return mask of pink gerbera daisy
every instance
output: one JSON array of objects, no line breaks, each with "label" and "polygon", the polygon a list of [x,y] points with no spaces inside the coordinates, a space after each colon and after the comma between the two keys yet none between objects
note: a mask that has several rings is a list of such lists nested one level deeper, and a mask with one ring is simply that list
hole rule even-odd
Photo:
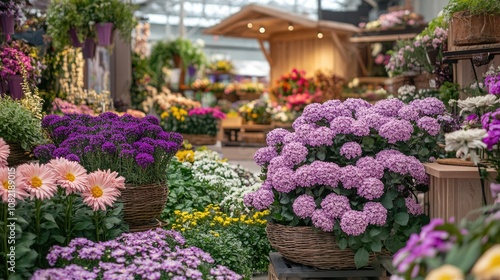
[{"label": "pink gerbera daisy", "polygon": [[125,189],[125,178],[121,176],[116,172],[114,171],[112,172],[109,170],[105,171],[103,171],[109,174],[112,179],[111,179],[113,182],[116,188],[122,190],[120,189]]},{"label": "pink gerbera daisy", "polygon": [[66,193],[69,194],[76,192],[82,192],[86,190],[88,186],[86,185],[88,177],[86,169],[84,168],[78,163],[74,161],[70,161],[64,158],[59,158],[49,161],[49,167],[51,167],[55,175],[56,183],[66,190]]},{"label": "pink gerbera daisy", "polygon": [[53,173],[51,168],[47,165],[36,164],[30,163],[32,164],[25,164],[19,167],[19,176],[18,180],[22,186],[20,187],[25,186],[29,194],[31,199],[36,198],[41,200],[48,199],[52,198],[57,191],[57,185],[54,173]]},{"label": "pink gerbera daisy", "polygon": [[7,158],[9,157],[10,153],[10,148],[8,144],[2,139],[4,138],[0,138],[0,167],[3,167],[7,166]]},{"label": "pink gerbera daisy", "polygon": [[90,174],[89,173],[87,184],[88,187],[86,191],[82,192],[83,201],[90,207],[95,211],[100,210],[106,210],[106,206],[112,206],[113,204],[120,195],[120,191],[115,187],[115,182],[116,178],[108,172],[99,170]]}]

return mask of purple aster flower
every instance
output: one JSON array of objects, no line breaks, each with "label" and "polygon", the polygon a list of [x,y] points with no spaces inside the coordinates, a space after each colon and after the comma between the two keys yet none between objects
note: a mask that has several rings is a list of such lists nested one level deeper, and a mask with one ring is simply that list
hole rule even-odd
[{"label": "purple aster flower", "polygon": [[312,222],[315,227],[322,230],[323,231],[328,232],[332,232],[333,230],[334,223],[334,219],[329,218],[329,217],[325,212],[323,209],[315,209],[311,217]]},{"label": "purple aster flower", "polygon": [[335,193],[330,193],[322,200],[321,205],[322,209],[324,210],[324,214],[328,216],[329,218],[333,219],[337,218],[341,218],[344,213],[350,210],[351,210],[349,199],[348,197],[342,195],[338,195]]},{"label": "purple aster flower", "polygon": [[145,116],[147,117],[143,118],[143,121],[145,121],[155,125],[159,125],[160,123],[159,119],[157,117],[153,116]]},{"label": "purple aster flower", "polygon": [[270,178],[271,183],[274,188],[275,189],[279,192],[289,193],[289,192],[294,190],[296,188],[295,175],[294,171],[292,169],[284,167],[280,167],[282,168],[278,168],[275,172],[273,172]]},{"label": "purple aster flower", "polygon": [[360,186],[362,184],[363,180],[363,175],[361,171],[357,167],[350,165],[341,168],[341,172],[340,181],[341,181],[344,188],[349,189],[356,188]]},{"label": "purple aster flower", "polygon": [[70,130],[68,127],[64,126],[60,126],[56,128],[55,128],[53,132],[52,131],[52,136],[60,141],[64,139],[69,136]]},{"label": "purple aster flower", "polygon": [[405,120],[392,120],[385,124],[380,127],[379,132],[380,136],[387,139],[389,143],[393,144],[399,141],[408,141],[411,137],[414,130],[413,125],[409,122]]},{"label": "purple aster flower", "polygon": [[377,202],[367,202],[364,206],[363,211],[366,215],[369,224],[374,225],[382,226],[386,224],[387,216],[387,210],[381,203]]},{"label": "purple aster flower", "polygon": [[112,112],[105,112],[101,114],[97,117],[99,119],[108,121],[109,120],[118,120],[120,117],[116,114]]},{"label": "purple aster flower", "polygon": [[383,182],[378,179],[374,178],[365,178],[362,184],[357,188],[357,192],[360,196],[365,198],[369,200],[377,199],[381,197],[384,193],[384,186]]},{"label": "purple aster flower", "polygon": [[419,120],[419,112],[414,106],[406,105],[405,104],[398,112],[398,117],[404,120],[411,121],[416,121],[418,118]]},{"label": "purple aster flower", "polygon": [[284,157],[289,163],[291,165],[295,165],[300,163],[304,161],[306,158],[308,154],[308,149],[302,144],[298,142],[294,142],[284,145],[283,147],[280,155]]},{"label": "purple aster flower", "polygon": [[[144,153],[151,154],[151,156],[154,152],[154,147],[147,143],[143,142],[138,145],[138,152],[140,153]],[[137,141],[136,143],[138,143]]]},{"label": "purple aster flower", "polygon": [[355,120],[351,117],[345,117],[341,116],[336,118],[329,124],[331,129],[335,135],[340,134],[348,134],[352,132],[351,129],[352,124]]},{"label": "purple aster flower", "polygon": [[366,214],[362,211],[349,210],[344,213],[341,218],[340,223],[341,228],[347,235],[358,236],[365,232],[368,225],[368,220]]},{"label": "purple aster flower", "polygon": [[411,215],[416,216],[421,215],[423,214],[423,210],[421,206],[410,196],[410,197],[405,198],[405,204],[408,210],[408,213]]},{"label": "purple aster flower", "polygon": [[101,146],[106,140],[104,136],[100,135],[94,135],[92,136],[91,136],[89,141],[90,145],[95,146]]},{"label": "purple aster flower", "polygon": [[438,135],[440,131],[440,124],[439,124],[437,119],[431,117],[425,116],[417,120],[417,126],[431,135],[434,136]]},{"label": "purple aster flower", "polygon": [[351,130],[352,134],[353,134],[356,136],[368,136],[370,133],[370,128],[368,124],[365,120],[357,120],[352,123]]},{"label": "purple aster flower", "polygon": [[421,116],[432,116],[439,115],[443,114],[446,110],[444,103],[440,100],[434,97],[430,97],[423,99],[418,99],[413,101],[408,105],[415,107],[415,109],[419,110]]},{"label": "purple aster flower", "polygon": [[346,158],[348,159],[352,159],[358,157],[360,157],[362,154],[362,147],[356,142],[345,142],[340,149],[340,154]]},{"label": "purple aster flower", "polygon": [[66,159],[70,161],[74,161],[80,163],[80,159],[77,155],[73,154],[67,154],[69,155],[65,156]]},{"label": "purple aster flower", "polygon": [[119,156],[122,158],[133,158],[135,157],[136,151],[132,149],[122,149],[120,152]]},{"label": "purple aster flower", "polygon": [[86,154],[92,152],[94,150],[92,146],[85,146],[83,150],[84,154]]},{"label": "purple aster flower", "polygon": [[112,135],[110,139],[112,143],[113,141],[115,144],[119,144],[124,143],[127,141],[125,136],[119,133]]},{"label": "purple aster flower", "polygon": [[329,146],[333,145],[334,132],[329,128],[327,127],[319,127],[309,133],[308,137],[307,144],[313,147],[324,146]]},{"label": "purple aster flower", "polygon": [[116,146],[111,142],[106,142],[102,145],[101,150],[106,153],[112,154],[116,152]]},{"label": "purple aster flower", "polygon": [[43,128],[48,129],[54,126],[63,119],[61,117],[57,115],[47,115],[42,119],[41,124]]},{"label": "purple aster flower", "polygon": [[289,131],[282,128],[276,128],[268,133],[266,137],[266,141],[268,146],[273,146],[284,143],[283,142],[283,139],[286,135],[290,133]]},{"label": "purple aster flower", "polygon": [[70,152],[70,150],[66,148],[58,148],[56,149],[55,149],[52,155],[53,158],[63,158],[69,154]]},{"label": "purple aster flower", "polygon": [[139,153],[135,158],[136,163],[142,168],[144,169],[148,167],[150,165],[154,163],[154,158],[150,154],[144,153]]},{"label": "purple aster flower", "polygon": [[323,118],[322,109],[322,105],[319,103],[314,103],[310,104],[305,107],[301,116],[308,122],[311,123],[315,123],[319,121]]},{"label": "purple aster flower", "polygon": [[36,147],[33,152],[36,158],[40,160],[43,163],[45,163],[49,161],[52,157],[53,152],[56,148],[56,146],[52,144],[44,144],[46,145],[41,145]]},{"label": "purple aster flower", "polygon": [[405,104],[400,99],[394,98],[390,98],[392,99],[386,99],[378,101],[373,107],[376,113],[377,113],[383,116],[390,117],[394,117],[398,116],[398,112]]},{"label": "purple aster flower", "polygon": [[384,175],[384,166],[381,164],[375,159],[371,157],[361,157],[356,163],[356,168],[357,166],[363,175],[363,177],[371,177],[379,179],[382,179]]},{"label": "purple aster flower", "polygon": [[258,149],[254,155],[254,161],[261,167],[269,163],[273,158],[278,156],[275,148],[273,147],[266,147]]},{"label": "purple aster flower", "polygon": [[120,148],[123,149],[129,149],[129,150],[134,148],[129,144],[127,143],[124,144],[120,144]]},{"label": "purple aster flower", "polygon": [[303,195],[298,196],[293,203],[292,208],[295,214],[300,218],[304,219],[310,217],[313,213],[316,208],[316,204],[314,199],[315,198],[311,196],[306,194],[301,194]]}]

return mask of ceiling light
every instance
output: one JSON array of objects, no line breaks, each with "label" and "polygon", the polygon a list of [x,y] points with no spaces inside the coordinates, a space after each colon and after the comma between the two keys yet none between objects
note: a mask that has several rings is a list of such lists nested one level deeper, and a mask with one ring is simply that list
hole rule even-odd
[{"label": "ceiling light", "polygon": [[293,31],[294,30],[294,26],[290,23],[288,27],[289,32],[290,31]]},{"label": "ceiling light", "polygon": [[319,39],[323,38],[323,33],[319,32],[318,32],[317,36]]},{"label": "ceiling light", "polygon": [[250,21],[247,25],[248,28],[252,28],[253,26],[253,25]]},{"label": "ceiling light", "polygon": [[261,33],[265,33],[266,29],[262,26],[259,28],[259,32]]}]

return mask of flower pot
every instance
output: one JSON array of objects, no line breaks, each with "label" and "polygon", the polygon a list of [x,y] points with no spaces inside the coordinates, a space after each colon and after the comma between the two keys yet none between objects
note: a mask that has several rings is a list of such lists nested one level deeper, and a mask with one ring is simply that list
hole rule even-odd
[{"label": "flower pot", "polygon": [[14,16],[10,15],[0,15],[0,22],[2,29],[2,33],[7,35],[14,34],[15,32],[14,26],[15,26]]},{"label": "flower pot", "polygon": [[126,184],[124,189],[121,194],[121,198],[124,204],[124,219],[129,225],[130,232],[145,231],[160,226],[161,224],[158,219],[160,216],[166,204],[168,196],[168,185],[150,184],[138,186],[130,184]]},{"label": "flower pot", "polygon": [[113,23],[98,23],[96,24],[96,28],[98,40],[98,45],[101,46],[108,46],[112,44],[112,39],[113,27],[114,27]]},{"label": "flower pot", "polygon": [[0,96],[2,96],[2,97],[6,95],[8,91],[8,85],[6,80],[2,78],[0,78]]},{"label": "flower pot", "polygon": [[69,33],[71,43],[73,47],[82,47],[82,43],[79,41],[76,30],[75,28],[71,28],[68,33]]},{"label": "flower pot", "polygon": [[[354,261],[354,252],[349,248],[342,250],[338,247],[333,233],[324,232],[311,226],[286,226],[268,222],[266,227],[267,237],[272,247],[284,257],[291,261],[321,269],[353,269],[356,267]],[[374,262],[376,255],[371,254],[369,258],[369,264]]]},{"label": "flower pot", "polygon": [[88,37],[84,42],[82,49],[84,59],[90,59],[94,58],[95,54],[95,50],[96,46],[95,42],[93,38]]},{"label": "flower pot", "polygon": [[10,75],[8,79],[8,84],[10,95],[12,99],[22,99],[24,95],[22,88],[23,77],[20,75]]},{"label": "flower pot", "polygon": [[450,25],[450,29],[452,30],[452,36],[455,45],[459,46],[468,45],[488,44],[500,42],[500,15],[480,14],[482,15],[471,15],[466,11],[462,12],[458,12],[453,14]]},{"label": "flower pot", "polygon": [[29,152],[27,152],[22,148],[20,144],[14,143],[6,143],[9,145],[10,149],[10,153],[8,158],[7,159],[7,163],[9,167],[15,167],[23,164],[28,162],[33,159],[32,158]]}]

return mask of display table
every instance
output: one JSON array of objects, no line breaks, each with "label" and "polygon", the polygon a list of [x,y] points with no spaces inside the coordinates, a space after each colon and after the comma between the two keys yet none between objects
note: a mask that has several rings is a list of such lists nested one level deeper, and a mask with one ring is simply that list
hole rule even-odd
[{"label": "display table", "polygon": [[[479,208],[483,206],[483,196],[479,174],[477,167],[468,167],[462,166],[446,165],[435,163],[425,163],[426,172],[429,174],[430,178],[429,192],[425,196],[426,213],[431,218],[441,218],[446,219],[454,217],[456,222],[460,221],[463,218],[471,211]],[[489,186],[490,182],[485,180],[485,194],[487,203],[492,204],[494,200],[491,196]],[[489,173],[491,177],[496,176],[496,171],[489,169]],[[471,215],[467,218],[472,219],[479,215]]]}]

